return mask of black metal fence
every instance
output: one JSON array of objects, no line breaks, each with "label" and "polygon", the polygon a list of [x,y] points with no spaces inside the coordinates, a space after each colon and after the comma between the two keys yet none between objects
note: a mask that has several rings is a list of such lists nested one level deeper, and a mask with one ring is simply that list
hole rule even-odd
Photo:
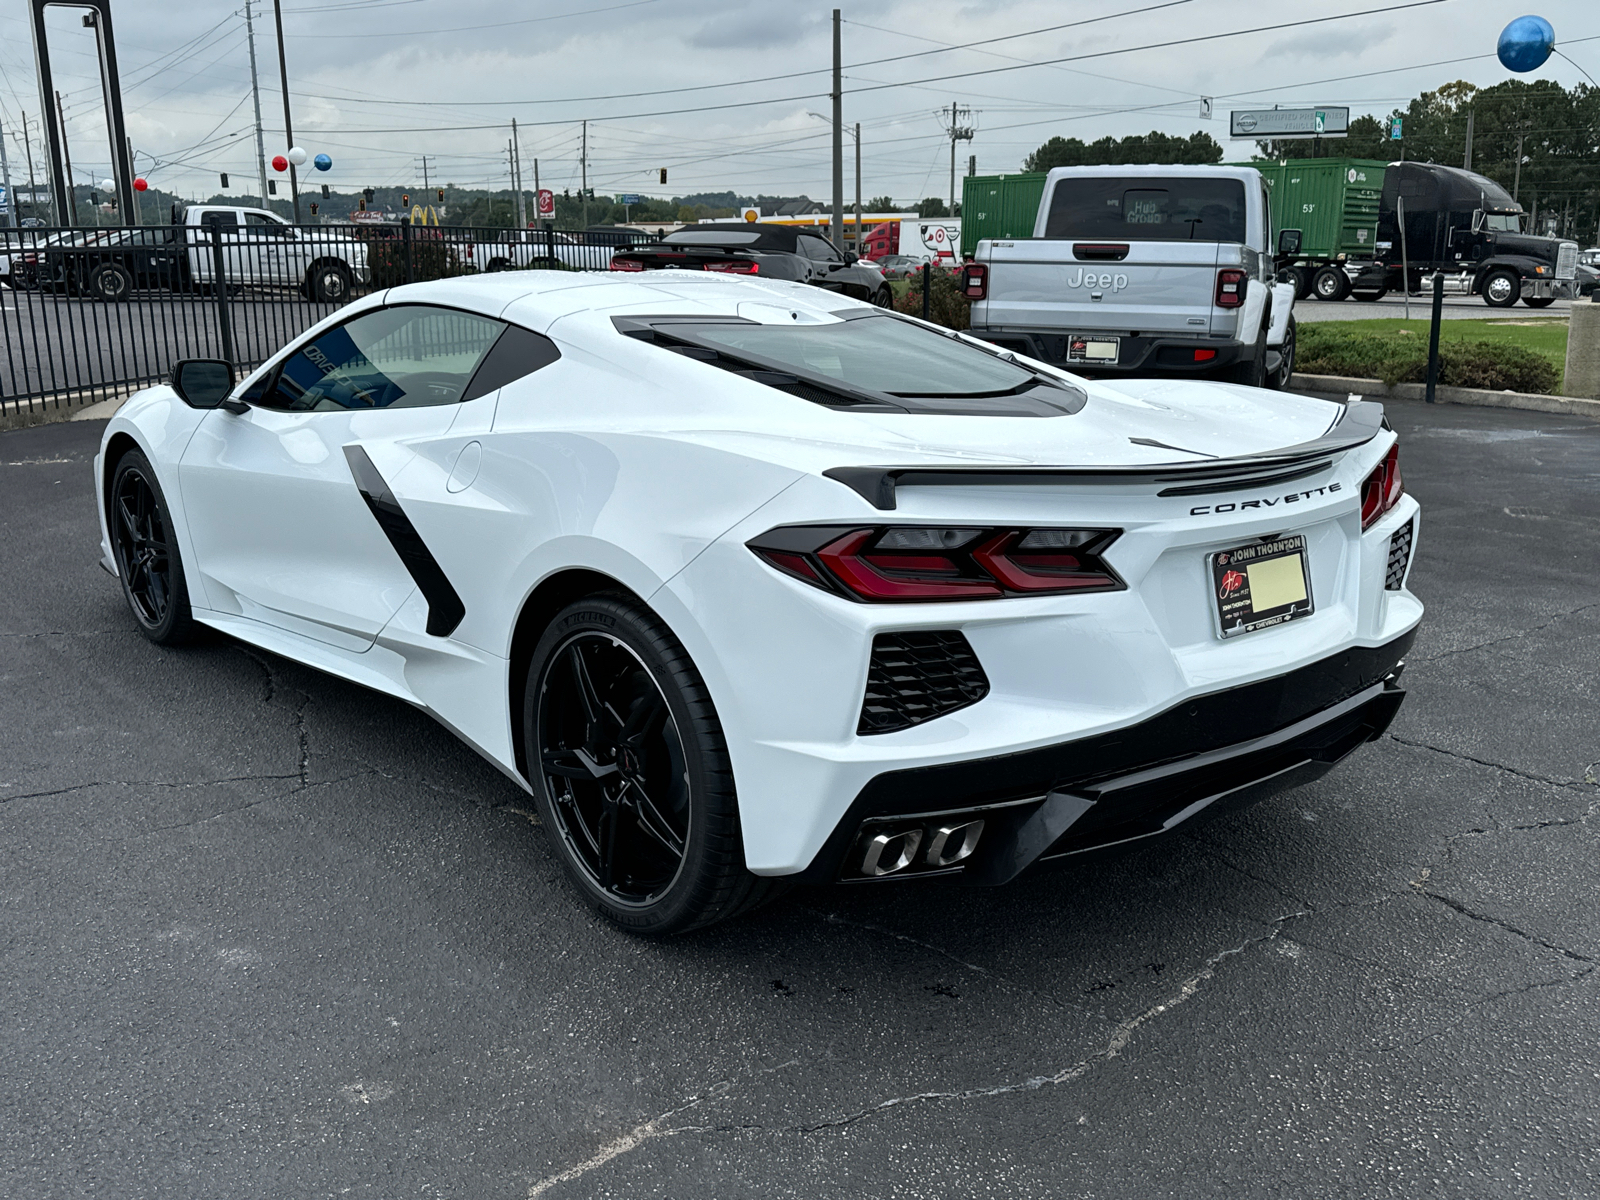
[{"label": "black metal fence", "polygon": [[0,370],[0,418],[77,407],[165,380],[174,361],[194,357],[226,358],[243,369],[256,366],[300,333],[356,297],[401,284],[501,270],[606,270],[617,245],[650,240],[648,235],[382,224],[288,225],[229,213],[203,224],[116,228],[0,230]]}]

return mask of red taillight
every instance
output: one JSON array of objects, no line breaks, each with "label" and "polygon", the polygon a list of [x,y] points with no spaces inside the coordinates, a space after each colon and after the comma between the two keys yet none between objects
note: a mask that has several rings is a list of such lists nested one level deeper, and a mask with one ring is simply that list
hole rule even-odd
[{"label": "red taillight", "polygon": [[1216,306],[1227,308],[1241,306],[1244,302],[1248,275],[1242,269],[1230,268],[1218,271],[1215,299]]},{"label": "red taillight", "polygon": [[1397,442],[1363,482],[1361,496],[1361,521],[1363,532],[1395,506],[1404,494],[1404,485],[1398,462],[1398,445]]},{"label": "red taillight", "polygon": [[797,526],[774,529],[747,544],[752,551],[777,569],[826,590],[871,602],[950,601],[1116,589],[1124,585],[1100,557],[1121,532],[1116,530],[982,528]]},{"label": "red taillight", "polygon": [[1197,349],[1193,351],[1194,362],[1205,362],[1214,360],[1218,354],[1215,349]]},{"label": "red taillight", "polygon": [[643,263],[637,260],[633,260],[613,257],[610,263],[610,269],[614,271],[639,272],[645,269]]},{"label": "red taillight", "polygon": [[726,261],[722,262],[709,262],[704,265],[704,270],[723,273],[746,274],[752,275],[759,273],[759,263],[752,261]]},{"label": "red taillight", "polygon": [[987,294],[988,269],[986,264],[969,263],[963,267],[961,284],[963,295],[970,300],[984,300]]}]

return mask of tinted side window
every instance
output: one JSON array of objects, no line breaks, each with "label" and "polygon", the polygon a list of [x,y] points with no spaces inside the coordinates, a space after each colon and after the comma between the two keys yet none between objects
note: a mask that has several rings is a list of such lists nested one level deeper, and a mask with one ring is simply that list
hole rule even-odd
[{"label": "tinted side window", "polygon": [[561,357],[559,351],[549,338],[518,326],[508,325],[483,359],[462,397],[463,401],[476,399],[555,362]]},{"label": "tinted side window", "polygon": [[806,257],[819,262],[831,262],[842,261],[841,257],[828,242],[816,237],[808,235],[801,235],[798,240],[802,252]]},{"label": "tinted side window", "polygon": [[483,359],[505,327],[504,323],[474,314],[422,305],[403,305],[367,312],[322,334],[297,348],[280,366],[272,391],[260,401],[264,406],[293,411],[330,411],[354,409],[415,407],[459,402]]},{"label": "tinted side window", "polygon": [[1243,243],[1246,239],[1244,184],[1238,179],[1159,177],[1142,178],[1118,177],[1065,178],[1057,182],[1052,197],[1044,235],[1051,238],[1130,240],[1184,240]]}]

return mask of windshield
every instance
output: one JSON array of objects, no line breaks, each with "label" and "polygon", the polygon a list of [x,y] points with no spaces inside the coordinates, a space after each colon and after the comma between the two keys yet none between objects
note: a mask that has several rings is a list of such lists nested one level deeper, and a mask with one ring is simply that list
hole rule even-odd
[{"label": "windshield", "polygon": [[1032,372],[966,342],[890,316],[875,316],[819,325],[697,324],[678,327],[702,342],[736,355],[750,356],[805,374],[826,377],[848,386],[894,396],[963,397],[1008,393],[1041,380]]},{"label": "windshield", "polygon": [[1520,232],[1520,217],[1516,214],[1502,214],[1490,213],[1485,215],[1484,222],[1484,228],[1489,231],[1496,232]]},{"label": "windshield", "polygon": [[1052,193],[1045,234],[1048,238],[1230,242],[1244,243],[1246,239],[1245,190],[1238,179],[1164,176],[1142,177],[1065,177],[1060,179]]}]

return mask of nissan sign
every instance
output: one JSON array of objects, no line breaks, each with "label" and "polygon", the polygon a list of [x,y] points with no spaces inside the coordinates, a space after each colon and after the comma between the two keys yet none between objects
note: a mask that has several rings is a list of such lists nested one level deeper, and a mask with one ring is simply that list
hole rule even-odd
[{"label": "nissan sign", "polygon": [[1346,137],[1349,123],[1349,107],[1322,106],[1314,108],[1236,110],[1230,113],[1230,136],[1234,138],[1309,139],[1319,137]]}]

